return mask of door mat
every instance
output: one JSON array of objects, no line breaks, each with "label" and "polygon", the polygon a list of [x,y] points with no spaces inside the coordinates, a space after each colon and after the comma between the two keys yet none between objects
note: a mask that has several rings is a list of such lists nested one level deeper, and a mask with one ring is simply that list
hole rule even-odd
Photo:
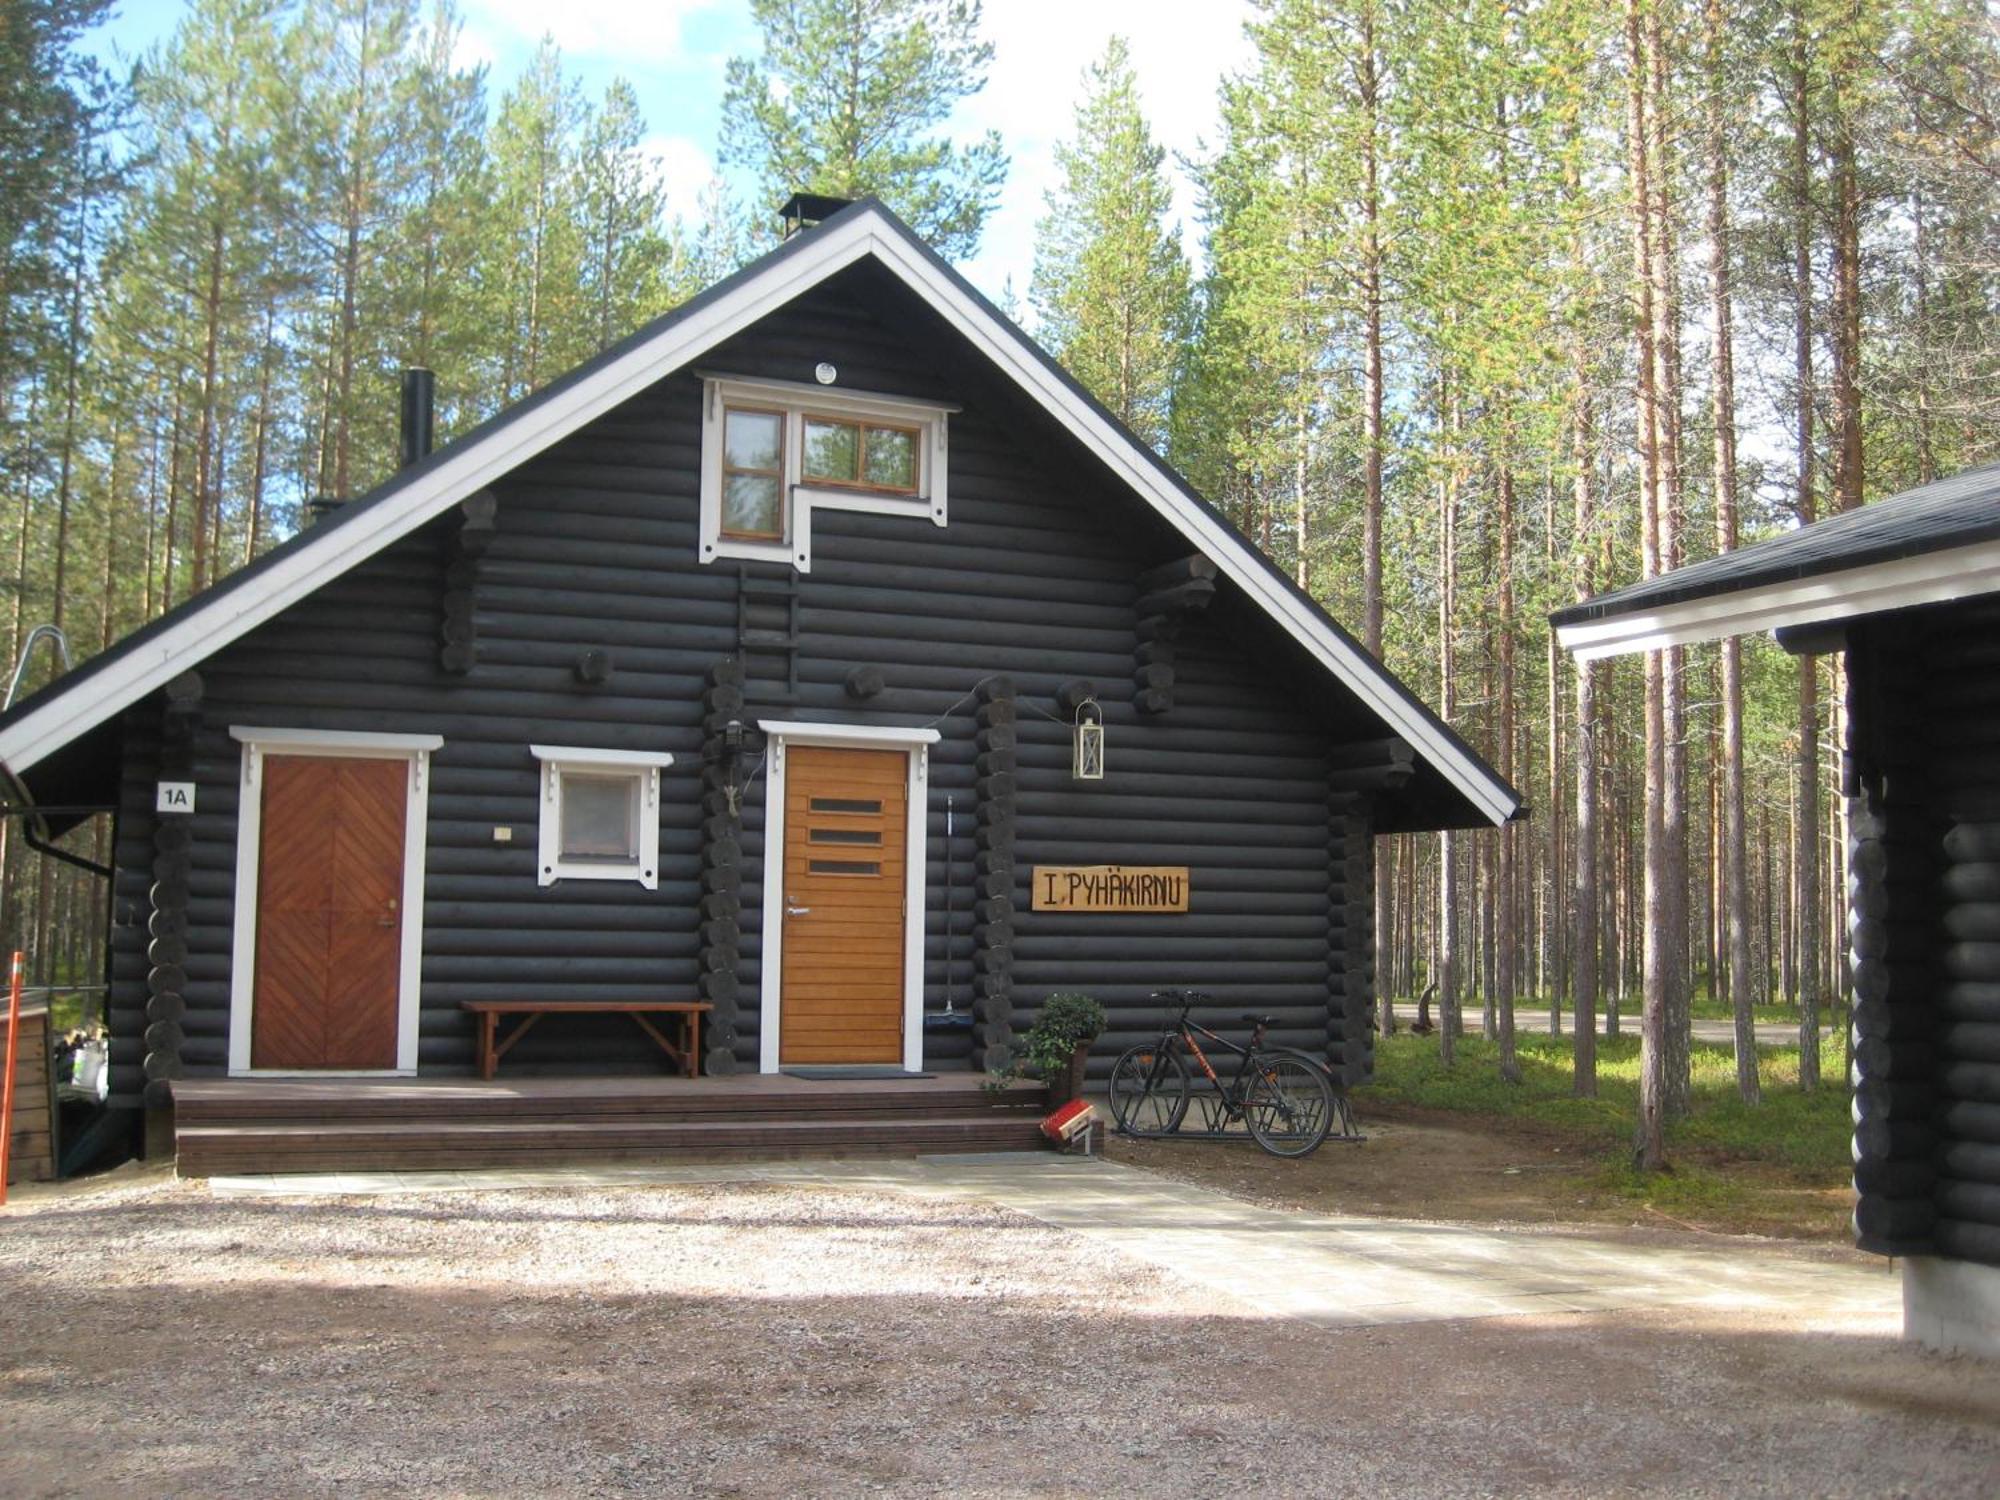
[{"label": "door mat", "polygon": [[782,1068],[782,1072],[787,1076],[811,1080],[881,1080],[928,1079],[938,1076],[930,1072],[910,1073],[895,1065],[835,1065],[813,1066],[800,1065]]}]

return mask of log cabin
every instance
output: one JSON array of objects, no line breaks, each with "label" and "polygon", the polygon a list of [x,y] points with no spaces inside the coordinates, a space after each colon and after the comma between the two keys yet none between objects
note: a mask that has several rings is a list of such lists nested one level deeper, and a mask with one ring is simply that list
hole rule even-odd
[{"label": "log cabin", "polygon": [[[401,1117],[416,1097],[477,1111],[476,1072],[570,1081],[655,1067],[658,1041],[704,1083],[827,1067],[973,1080],[999,1065],[1048,993],[1087,990],[1108,1007],[1097,1068],[1163,1019],[1148,995],[1171,985],[1212,991],[1228,1020],[1253,1006],[1347,1080],[1370,1072],[1375,835],[1389,831],[1498,826],[1521,811],[1518,793],[1190,487],[880,203],[795,199],[778,249],[434,453],[423,378],[405,381],[404,468],[0,717],[0,765],[45,834],[96,806],[115,812],[108,969],[113,1104],[177,1116],[185,1171],[197,1116],[222,1140],[232,1097],[298,1123],[311,1097],[321,1166],[369,1159],[329,1144],[345,1120]],[[699,1004],[699,1043],[644,1008]],[[577,1123],[581,1086],[547,1104],[540,1124]],[[464,1164],[471,1145],[403,1160]]]},{"label": "log cabin", "polygon": [[1934,1347],[2000,1356],[2000,678],[2000,465],[1981,467],[1567,608],[1551,617],[1562,645],[1586,659],[1769,630],[1792,653],[1841,653],[1846,667],[1846,739],[1840,764],[1847,816],[1856,1239],[1861,1248],[1901,1260],[1906,1335]]}]

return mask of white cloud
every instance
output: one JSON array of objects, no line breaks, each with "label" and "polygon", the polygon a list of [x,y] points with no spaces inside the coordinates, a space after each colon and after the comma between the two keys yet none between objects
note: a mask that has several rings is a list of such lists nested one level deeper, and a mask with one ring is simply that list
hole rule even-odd
[{"label": "white cloud", "polygon": [[470,0],[465,9],[469,21],[533,47],[547,33],[568,57],[608,59],[626,67],[677,61],[683,53],[683,24],[691,17],[714,6],[716,0],[580,0],[561,0],[552,6],[544,0]]},{"label": "white cloud", "polygon": [[1024,300],[1032,267],[1034,226],[1045,210],[1045,194],[1061,180],[1053,155],[1056,143],[1071,134],[1086,68],[1099,58],[1112,35],[1125,36],[1153,137],[1166,148],[1175,182],[1175,203],[1191,250],[1196,238],[1194,189],[1175,163],[1216,143],[1218,86],[1225,74],[1246,67],[1253,52],[1241,30],[1251,11],[1248,0],[1196,0],[1166,5],[1150,0],[988,0],[984,30],[994,45],[994,60],[985,89],[962,105],[954,124],[962,128],[998,130],[1011,153],[1011,166],[999,209],[989,220],[980,253],[962,269],[977,285],[996,297],[1009,274]]},{"label": "white cloud", "polygon": [[667,194],[668,214],[692,218],[696,215],[699,197],[715,175],[716,169],[708,151],[687,136],[655,134],[647,137],[640,147],[658,166]]},{"label": "white cloud", "polygon": [[498,61],[498,50],[483,31],[470,24],[462,24],[458,33],[452,56],[452,63],[457,68],[468,71],[481,67],[494,68]]}]

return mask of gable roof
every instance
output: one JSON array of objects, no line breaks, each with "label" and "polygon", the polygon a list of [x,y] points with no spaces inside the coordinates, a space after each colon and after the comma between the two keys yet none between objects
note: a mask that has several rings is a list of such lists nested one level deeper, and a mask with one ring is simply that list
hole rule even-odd
[{"label": "gable roof", "polygon": [[2000,590],[2000,463],[1965,471],[1742,549],[1707,559],[1556,611],[1549,617],[1563,646],[1585,659],[1846,618]]},{"label": "gable roof", "polygon": [[1141,441],[1070,378],[1049,356],[882,205],[867,199],[825,220],[450,444],[148,625],[0,717],[0,763],[17,775],[332,580],[841,270],[867,258],[884,267],[1157,512],[1445,779],[1483,817],[1498,825],[1520,812],[1521,796]]}]

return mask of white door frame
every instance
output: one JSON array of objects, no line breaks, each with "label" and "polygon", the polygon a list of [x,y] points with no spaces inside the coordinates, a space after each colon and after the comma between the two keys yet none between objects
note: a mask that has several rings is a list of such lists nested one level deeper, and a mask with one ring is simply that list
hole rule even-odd
[{"label": "white door frame", "polygon": [[[445,743],[440,735],[373,733],[231,726],[229,734],[242,744],[239,798],[228,1055],[230,1076],[414,1076],[417,1069],[429,756]],[[251,1034],[256,948],[258,883],[261,838],[262,762],[266,754],[405,760],[407,768],[396,1067],[382,1070],[255,1070],[251,1065]]]},{"label": "white door frame", "polygon": [[923,1071],[923,962],[925,923],[925,866],[927,846],[927,748],[940,739],[938,730],[869,724],[861,725],[759,720],[759,728],[767,737],[759,1055],[759,1072],[779,1073],[784,903],[786,750],[794,745],[905,751],[908,763],[906,818],[906,873],[904,939],[904,1071]]}]

